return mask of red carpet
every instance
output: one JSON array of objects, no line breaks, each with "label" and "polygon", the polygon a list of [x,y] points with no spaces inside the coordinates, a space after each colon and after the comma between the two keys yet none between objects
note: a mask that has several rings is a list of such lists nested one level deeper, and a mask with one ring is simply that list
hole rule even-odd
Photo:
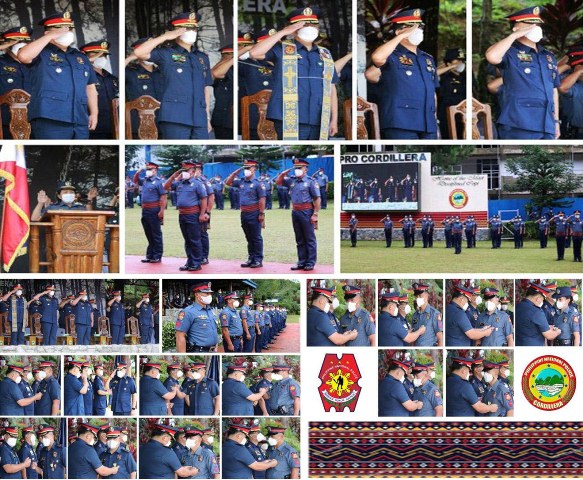
[{"label": "red carpet", "polygon": [[[266,354],[289,353],[293,353],[300,352],[300,330],[298,322],[291,324],[287,324],[286,328],[276,338],[274,343],[270,345],[270,350],[264,350],[261,352]],[[224,353],[223,345],[219,343],[218,352]]]},{"label": "red carpet", "polygon": [[141,263],[142,256],[128,256],[125,257],[125,273],[146,274],[169,274],[181,273],[193,275],[226,274],[247,274],[252,276],[258,274],[308,274],[312,275],[323,274],[330,274],[334,273],[334,269],[333,265],[316,265],[314,270],[307,272],[290,270],[291,264],[278,263],[272,262],[264,262],[263,268],[253,269],[239,267],[242,261],[210,259],[210,264],[203,266],[202,270],[195,272],[183,272],[179,271],[179,267],[185,264],[185,258],[167,257],[163,258],[161,263],[155,264]]}]

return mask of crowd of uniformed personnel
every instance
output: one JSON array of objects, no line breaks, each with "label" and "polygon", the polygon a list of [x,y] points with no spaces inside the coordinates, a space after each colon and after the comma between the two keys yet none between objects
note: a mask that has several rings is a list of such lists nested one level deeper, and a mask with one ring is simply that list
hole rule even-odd
[{"label": "crowd of uniformed personnel", "polygon": [[[28,108],[28,117],[32,130],[32,139],[102,139],[115,138],[112,101],[119,97],[118,79],[107,70],[110,43],[105,40],[90,42],[76,49],[70,46],[75,42],[74,25],[69,12],[56,12],[37,22],[43,29],[43,34],[33,40],[31,36],[32,32],[25,26],[17,26],[0,33],[0,50],[5,53],[0,58],[0,95],[15,89],[25,90],[31,96]],[[3,138],[12,138],[9,128],[10,116],[8,105],[3,105],[2,110]]]}]

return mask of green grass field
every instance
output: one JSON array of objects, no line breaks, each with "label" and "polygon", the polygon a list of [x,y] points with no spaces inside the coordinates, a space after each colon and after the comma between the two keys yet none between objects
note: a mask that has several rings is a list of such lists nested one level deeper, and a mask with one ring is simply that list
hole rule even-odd
[{"label": "green grass field", "polygon": [[402,241],[393,241],[391,248],[385,248],[385,241],[359,241],[356,248],[351,248],[349,241],[341,241],[341,272],[349,273],[479,273],[582,273],[583,264],[573,262],[572,248],[566,251],[564,261],[556,261],[556,248],[554,239],[549,239],[548,249],[540,249],[538,241],[525,241],[523,250],[515,250],[512,242],[503,241],[501,249],[492,250],[489,241],[478,242],[476,250],[463,248],[461,255],[455,255],[453,249],[445,249],[445,242],[434,242],[434,247],[430,249],[422,249],[422,242],[416,241],[414,248],[404,249]]},{"label": "green grass field", "polygon": [[299,323],[300,315],[288,315],[286,323],[290,324],[294,324]]},{"label": "green grass field", "polygon": [[[211,245],[211,259],[238,260],[245,261],[247,257],[247,246],[244,234],[240,225],[240,211],[230,210],[229,202],[225,202],[225,211],[212,210],[211,229],[209,233]],[[274,209],[266,211],[266,227],[263,231],[264,249],[264,261],[269,262],[295,263],[297,259],[295,241],[291,218],[291,210],[279,210],[275,201]],[[333,245],[333,202],[328,201],[328,209],[319,211],[319,227],[316,233],[318,244],[318,264],[334,264]],[[164,256],[173,257],[184,257],[184,243],[178,222],[178,211],[173,207],[169,206],[165,215],[165,223],[163,227],[164,245]],[[140,219],[141,211],[137,204],[134,209],[126,209],[126,255],[143,255],[147,245]]]}]

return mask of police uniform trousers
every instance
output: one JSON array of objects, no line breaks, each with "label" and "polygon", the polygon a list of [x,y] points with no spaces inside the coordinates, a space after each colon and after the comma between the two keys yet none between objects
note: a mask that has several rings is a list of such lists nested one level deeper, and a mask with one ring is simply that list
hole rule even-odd
[{"label": "police uniform trousers", "polygon": [[355,247],[357,243],[357,231],[355,228],[354,230],[350,230],[350,235],[351,243],[352,247]]},{"label": "police uniform trousers", "polygon": [[215,139],[233,140],[233,134],[234,132],[232,128],[229,128],[217,126],[213,126],[214,135]]},{"label": "police uniform trousers", "polygon": [[270,332],[270,328],[267,324],[263,327],[261,348],[265,350],[268,346],[269,344]]},{"label": "police uniform trousers", "polygon": [[550,133],[533,131],[516,128],[503,125],[498,125],[498,135],[500,139],[516,139],[539,140],[553,140],[555,135]]},{"label": "police uniform trousers", "polygon": [[77,340],[77,345],[90,345],[91,325],[81,324],[76,324]]},{"label": "police uniform trousers", "polygon": [[321,205],[321,209],[326,209],[327,207],[327,196],[326,187],[324,186],[320,186],[320,191]]},{"label": "police uniform trousers", "polygon": [[384,231],[385,239],[386,243],[386,247],[391,247],[392,243],[392,228],[385,228]]},{"label": "police uniform trousers", "polygon": [[163,252],[163,239],[160,219],[158,218],[158,214],[161,208],[157,207],[152,209],[147,208],[143,208],[141,221],[148,243],[146,258],[150,260],[158,260],[162,258]]},{"label": "police uniform trousers", "polygon": [[272,192],[270,191],[266,188],[266,208],[267,210],[271,210],[273,207],[273,205]]},{"label": "police uniform trousers", "polygon": [[16,332],[12,332],[11,335],[11,345],[24,345],[25,341],[24,339],[23,324],[23,323],[18,321],[17,326],[18,331]]},{"label": "police uniform trousers", "polygon": [[[312,125],[300,123],[298,130],[298,140],[319,140],[320,136],[320,125]],[[280,120],[273,120],[274,126],[279,140],[283,140],[283,122]]]},{"label": "police uniform trousers", "polygon": [[437,132],[430,133],[428,132],[417,131],[401,129],[393,128],[386,128],[381,130],[381,139],[409,139],[413,140],[418,139],[437,139]]},{"label": "police uniform trousers", "polygon": [[455,254],[461,254],[462,248],[462,235],[461,231],[453,233],[453,246],[455,249]]},{"label": "police uniform trousers", "polygon": [[140,323],[139,322],[140,336],[141,336],[140,341],[141,344],[149,344],[154,335],[154,329],[152,326]]},{"label": "police uniform trousers", "polygon": [[125,325],[121,324],[122,325],[115,325],[111,324],[111,328],[112,344],[121,345],[125,343]]},{"label": "police uniform trousers", "polygon": [[216,208],[219,210],[224,210],[224,193],[223,195],[222,191],[218,191],[216,192],[215,193],[215,198]]},{"label": "police uniform trousers", "polygon": [[450,230],[445,230],[444,232],[446,244],[446,248],[451,248],[452,246],[452,234]]},{"label": "police uniform trousers", "polygon": [[55,322],[41,322],[41,328],[43,336],[43,345],[56,345],[57,340],[57,336],[58,324]]},{"label": "police uniform trousers", "polygon": [[298,265],[309,266],[315,266],[317,259],[317,243],[314,225],[309,221],[313,213],[313,209],[307,210],[292,210],[292,223],[295,235],[296,241],[298,260]]},{"label": "police uniform trousers", "polygon": [[578,262],[582,262],[582,251],[583,237],[581,236],[573,236],[573,247],[574,261]]},{"label": "police uniform trousers", "polygon": [[184,238],[184,246],[187,259],[187,266],[192,267],[199,267],[202,260],[202,252],[201,229],[198,213],[184,214],[180,213],[179,216],[179,223],[183,238]]},{"label": "police uniform trousers", "polygon": [[565,249],[566,239],[564,235],[560,236],[556,236],[557,257],[557,260],[564,260]]},{"label": "police uniform trousers", "polygon": [[207,126],[199,127],[170,122],[159,122],[159,128],[164,139],[209,139],[209,134]]},{"label": "police uniform trousers", "polygon": [[35,139],[52,139],[56,140],[67,139],[89,139],[89,132],[88,125],[80,125],[67,122],[63,122],[42,118],[38,118],[31,121],[32,137]]},{"label": "police uniform trousers", "polygon": [[210,241],[208,233],[208,229],[210,226],[211,217],[210,219],[211,214],[209,212],[209,220],[204,223],[200,223],[200,231],[201,245],[202,251],[201,253],[203,261],[208,260],[210,253]]},{"label": "police uniform trousers", "polygon": [[241,210],[241,226],[247,242],[248,260],[253,263],[261,263],[263,259],[263,249],[262,226],[261,222],[259,220],[259,210],[249,211],[245,211]]},{"label": "police uniform trousers", "polygon": [[539,236],[540,248],[547,248],[548,237],[544,230],[539,230]]},{"label": "police uniform trousers", "polygon": [[249,327],[249,331],[251,338],[248,340],[245,336],[243,343],[243,350],[241,350],[245,353],[252,353],[255,347],[256,337],[256,332],[254,326],[250,326],[252,327]]},{"label": "police uniform trousers", "polygon": [[255,351],[256,353],[260,353],[262,351],[263,345],[263,334],[264,327],[261,327],[260,330],[262,333],[260,334],[256,334],[255,343],[255,347],[254,345]]}]

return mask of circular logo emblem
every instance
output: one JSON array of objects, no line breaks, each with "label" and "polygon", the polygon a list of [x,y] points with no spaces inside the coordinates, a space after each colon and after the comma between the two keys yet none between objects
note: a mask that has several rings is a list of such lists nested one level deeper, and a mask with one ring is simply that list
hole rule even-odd
[{"label": "circular logo emblem", "polygon": [[464,208],[467,204],[469,199],[468,195],[466,191],[462,189],[455,189],[450,193],[449,197],[449,201],[452,206],[457,209]]},{"label": "circular logo emblem", "polygon": [[522,376],[522,386],[523,392],[528,402],[535,407],[541,410],[551,411],[559,409],[565,406],[572,398],[575,392],[576,384],[576,380],[574,372],[571,366],[562,358],[551,355],[547,355],[536,358],[526,368]]}]

